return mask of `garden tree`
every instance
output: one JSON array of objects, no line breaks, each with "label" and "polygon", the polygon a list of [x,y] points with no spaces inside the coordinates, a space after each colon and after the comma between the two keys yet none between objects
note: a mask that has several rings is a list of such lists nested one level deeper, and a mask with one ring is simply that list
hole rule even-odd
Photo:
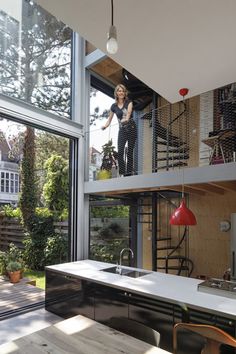
[{"label": "garden tree", "polygon": [[64,158],[64,159],[69,160],[69,139],[64,137],[59,136],[54,134],[43,131],[38,131],[37,129],[36,134],[36,167],[37,171],[43,170],[45,162],[50,156],[54,154],[59,155]]},{"label": "garden tree", "polygon": [[26,129],[23,150],[23,158],[21,164],[21,193],[19,203],[20,208],[21,208],[23,223],[27,230],[31,230],[33,219],[35,213],[35,209],[37,205],[35,175],[35,144],[34,129]]},{"label": "garden tree", "polygon": [[106,109],[101,113],[100,114],[100,109],[98,106],[94,108],[94,112],[92,113],[90,113],[90,125],[96,125],[96,121],[99,119],[100,120],[104,118],[108,118],[109,114],[109,110],[107,109]]},{"label": "garden tree", "polygon": [[69,167],[68,160],[66,160],[62,157],[58,155],[53,155],[45,162],[46,176],[46,182],[43,188],[43,196],[49,209],[58,212],[62,212],[66,208],[68,208],[69,198]]},{"label": "garden tree", "polygon": [[[70,116],[70,87],[71,41],[72,31],[66,26],[30,0],[22,0],[22,20],[20,23],[3,12],[4,22],[0,24],[3,35],[1,36],[0,55],[1,78],[0,89],[2,93],[18,98],[43,109],[68,117]],[[29,155],[23,156],[22,167],[22,195],[20,204],[22,208],[24,222],[28,223],[28,219],[30,215],[34,210],[36,202],[34,194],[36,189],[30,185],[24,185],[26,183],[35,181],[35,162],[34,158],[29,162]],[[29,154],[26,144],[27,142],[33,150],[35,146],[35,134],[33,128],[27,127],[23,152]],[[31,151],[32,157],[35,157],[35,152]],[[31,200],[32,208],[28,208]],[[29,192],[29,198],[24,194]]]},{"label": "garden tree", "polygon": [[25,132],[23,131],[18,131],[17,135],[16,133],[15,133],[8,136],[7,141],[8,139],[8,144],[10,148],[10,150],[8,154],[8,158],[11,160],[19,163],[21,160],[23,153],[23,149],[25,136]]},{"label": "garden tree", "polygon": [[[1,92],[21,99],[34,105],[66,117],[70,117],[70,75],[71,53],[71,40],[72,32],[69,28],[45,11],[31,1],[27,0],[22,0],[22,17],[21,28],[17,21],[11,17],[5,14],[6,25],[1,29],[3,32],[3,45],[0,50],[1,78]],[[19,45],[19,31],[21,34],[20,48]]]}]

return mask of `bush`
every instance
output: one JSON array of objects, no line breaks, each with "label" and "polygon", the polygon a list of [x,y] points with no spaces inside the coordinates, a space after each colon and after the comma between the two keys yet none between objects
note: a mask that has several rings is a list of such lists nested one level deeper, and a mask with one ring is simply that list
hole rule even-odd
[{"label": "bush", "polygon": [[68,161],[61,156],[53,154],[45,163],[44,165],[46,172],[46,180],[43,189],[43,196],[45,200],[46,204],[50,210],[56,211],[61,213],[64,209],[68,207],[69,199],[69,168]]},{"label": "bush", "polygon": [[99,206],[93,206],[91,209],[91,217],[94,218],[125,218],[129,217],[129,206],[111,206],[107,207]]},{"label": "bush", "polygon": [[9,272],[14,272],[22,269],[22,264],[20,262],[14,261],[12,261],[7,265],[6,270]]},{"label": "bush", "polygon": [[48,265],[60,263],[67,260],[68,248],[68,242],[63,235],[57,234],[54,235],[49,237],[47,240],[44,255],[45,253],[45,259],[46,265]]},{"label": "bush", "polygon": [[47,238],[54,235],[53,218],[51,217],[46,217],[34,216],[33,220],[31,224],[31,231],[25,234],[25,239],[22,241],[25,247],[23,255],[24,255],[24,259],[29,268],[35,270],[43,270],[46,263],[46,259],[44,253],[47,242]]},{"label": "bush", "polygon": [[68,245],[65,236],[59,234],[55,234],[53,223],[53,218],[49,217],[35,216],[34,220],[34,224],[32,226],[32,231],[25,234],[26,236],[23,242],[25,247],[24,254],[24,258],[25,262],[30,269],[35,270],[43,270],[46,265],[56,264],[66,260],[68,252]]},{"label": "bush", "polygon": [[7,265],[12,262],[17,262],[21,263],[22,267],[24,266],[23,255],[21,250],[14,245],[14,243],[10,243],[8,251],[2,252],[4,251],[0,251],[0,274],[5,274],[7,269]]},{"label": "bush", "polygon": [[90,258],[97,261],[108,262],[115,263],[119,262],[119,258],[120,252],[124,247],[130,247],[128,246],[128,242],[127,238],[122,240],[114,240],[111,242],[104,245],[95,244],[90,246]]},{"label": "bush", "polygon": [[2,208],[2,214],[7,217],[20,218],[21,218],[21,210],[19,208],[15,208],[10,205],[4,205]]},{"label": "bush", "polygon": [[53,212],[47,208],[37,207],[35,212],[36,216],[43,218],[48,218],[53,216]]},{"label": "bush", "polygon": [[100,233],[100,237],[104,239],[108,238],[117,237],[117,235],[121,234],[123,231],[122,227],[117,223],[113,222],[108,226],[104,228],[101,229]]},{"label": "bush", "polygon": [[0,251],[0,274],[5,274],[6,272],[7,260],[7,256],[6,252]]}]

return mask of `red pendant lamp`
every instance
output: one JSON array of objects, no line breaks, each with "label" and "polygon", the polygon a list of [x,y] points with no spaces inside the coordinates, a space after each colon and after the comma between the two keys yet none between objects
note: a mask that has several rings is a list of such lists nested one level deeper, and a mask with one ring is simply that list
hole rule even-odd
[{"label": "red pendant lamp", "polygon": [[170,220],[170,224],[173,225],[179,225],[177,226],[183,225],[187,226],[191,225],[195,225],[197,224],[195,216],[192,211],[188,208],[187,207],[185,203],[185,200],[182,195],[182,200],[179,207],[177,208],[171,216]]},{"label": "red pendant lamp", "polygon": [[[197,223],[196,218],[192,211],[186,206],[184,196],[184,168],[183,171],[183,175],[182,194],[182,200],[179,207],[177,208],[171,216],[169,221],[171,225],[175,225],[179,226],[183,225],[187,226],[192,225],[196,225]],[[187,88],[183,88],[179,90],[179,94],[183,96],[184,100],[184,96],[188,93],[188,89]]]}]

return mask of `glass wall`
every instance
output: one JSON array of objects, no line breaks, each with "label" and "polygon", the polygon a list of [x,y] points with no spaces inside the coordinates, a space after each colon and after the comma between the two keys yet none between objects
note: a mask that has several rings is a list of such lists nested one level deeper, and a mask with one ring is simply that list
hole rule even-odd
[{"label": "glass wall", "polygon": [[[106,123],[112,103],[114,102],[114,99],[91,86],[90,91],[90,127],[89,132],[86,132],[86,137],[89,141],[89,180],[105,179],[107,178],[116,177],[118,172],[118,165],[116,159],[113,159],[113,153],[115,154],[117,150],[117,141],[119,125],[115,117],[107,130],[102,130],[101,128]],[[108,168],[104,170],[104,161],[107,161]]]},{"label": "glass wall", "polygon": [[[131,232],[130,217],[130,206],[122,204],[116,200],[99,198],[96,200],[90,200],[90,258],[94,260],[113,263],[119,262],[120,252],[123,248],[131,247],[135,253]],[[123,260],[123,265],[130,265],[129,253],[127,258]]]},{"label": "glass wall", "polygon": [[0,6],[0,93],[16,98],[20,99],[35,106],[54,113],[66,118],[70,118],[71,92],[71,54],[72,30],[44,10],[31,0],[2,0]]},{"label": "glass wall", "polygon": [[19,249],[24,250],[24,262],[29,269],[36,270],[43,270],[45,265],[67,262],[70,258],[69,216],[70,200],[70,174],[69,170],[70,152],[70,139],[55,134],[3,119],[0,128],[0,149],[1,153],[0,170],[0,251],[7,251],[12,241]]}]

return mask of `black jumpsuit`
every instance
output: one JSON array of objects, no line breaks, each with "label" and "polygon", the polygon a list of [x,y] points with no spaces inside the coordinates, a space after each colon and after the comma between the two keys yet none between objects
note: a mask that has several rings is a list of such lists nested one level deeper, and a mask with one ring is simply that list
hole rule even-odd
[{"label": "black jumpsuit", "polygon": [[[119,174],[122,175],[128,176],[133,174],[133,154],[135,143],[137,136],[136,125],[131,116],[128,123],[123,124],[119,121],[127,115],[128,106],[131,101],[127,99],[124,102],[124,103],[122,108],[119,108],[116,103],[112,104],[111,111],[116,114],[119,122],[118,145],[118,156]],[[124,155],[124,149],[127,141],[128,142],[127,161],[127,166],[125,166]]]}]

